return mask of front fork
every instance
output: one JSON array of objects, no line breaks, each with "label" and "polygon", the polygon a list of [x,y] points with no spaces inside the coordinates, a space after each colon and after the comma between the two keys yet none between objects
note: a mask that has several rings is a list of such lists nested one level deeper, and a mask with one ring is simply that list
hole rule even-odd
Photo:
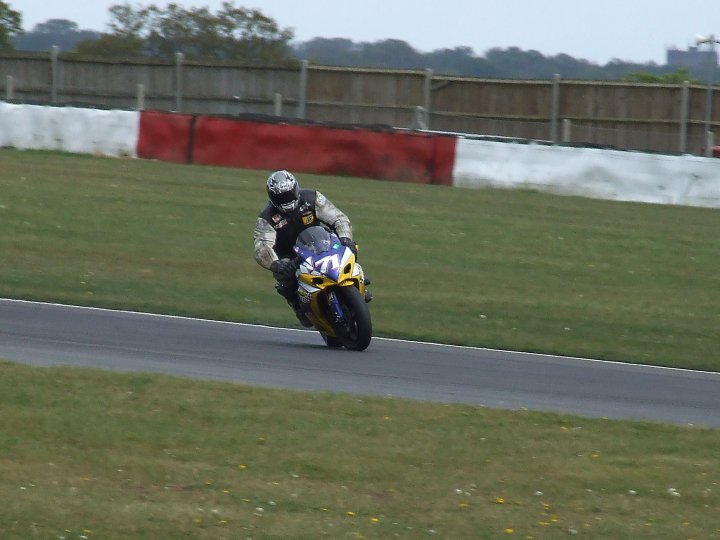
[{"label": "front fork", "polygon": [[332,290],[328,293],[329,313],[333,319],[332,323],[336,324],[344,321],[345,316],[335,291],[336,290]]}]

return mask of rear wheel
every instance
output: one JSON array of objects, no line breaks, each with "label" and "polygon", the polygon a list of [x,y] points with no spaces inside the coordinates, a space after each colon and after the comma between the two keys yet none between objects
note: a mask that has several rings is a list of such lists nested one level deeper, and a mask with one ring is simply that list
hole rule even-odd
[{"label": "rear wheel", "polygon": [[357,288],[353,286],[346,286],[336,289],[336,293],[341,304],[345,318],[345,323],[342,327],[337,329],[338,338],[344,347],[350,350],[360,351],[364,350],[369,346],[372,335],[372,327],[370,313],[367,304]]}]

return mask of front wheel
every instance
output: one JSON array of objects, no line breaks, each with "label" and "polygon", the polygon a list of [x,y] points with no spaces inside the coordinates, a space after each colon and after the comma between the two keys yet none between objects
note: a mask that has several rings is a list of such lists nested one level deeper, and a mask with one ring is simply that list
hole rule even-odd
[{"label": "front wheel", "polygon": [[336,349],[343,347],[343,343],[338,338],[329,336],[324,332],[322,330],[320,333],[326,345],[330,348]]},{"label": "front wheel", "polygon": [[370,314],[367,304],[357,288],[353,286],[346,286],[336,289],[336,293],[340,301],[345,318],[344,324],[340,323],[342,327],[337,329],[338,338],[346,349],[358,351],[364,350],[369,346],[372,335],[372,326]]}]

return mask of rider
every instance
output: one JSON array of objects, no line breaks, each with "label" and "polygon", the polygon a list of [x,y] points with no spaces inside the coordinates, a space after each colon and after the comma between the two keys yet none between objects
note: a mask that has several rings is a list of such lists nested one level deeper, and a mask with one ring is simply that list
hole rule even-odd
[{"label": "rider", "polygon": [[306,228],[323,223],[332,229],[338,236],[342,244],[348,247],[357,255],[357,247],[352,238],[352,226],[347,216],[317,190],[301,189],[294,175],[284,169],[271,173],[267,180],[267,192],[269,200],[259,215],[254,230],[254,258],[261,266],[272,271],[276,282],[275,286],[278,293],[284,297],[293,308],[301,324],[306,327],[312,326],[301,308],[297,294],[296,264],[294,260],[293,246],[298,235]]}]

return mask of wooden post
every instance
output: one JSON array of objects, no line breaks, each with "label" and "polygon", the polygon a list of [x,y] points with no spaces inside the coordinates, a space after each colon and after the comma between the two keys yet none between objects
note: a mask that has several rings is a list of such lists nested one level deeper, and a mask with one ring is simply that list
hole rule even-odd
[{"label": "wooden post", "polygon": [[687,152],[687,132],[688,122],[689,100],[689,81],[683,81],[681,92],[680,115],[680,122],[679,145],[679,152],[683,154]]},{"label": "wooden post", "polygon": [[14,77],[11,75],[7,75],[6,78],[6,101],[10,101],[14,99]]},{"label": "wooden post", "polygon": [[178,52],[175,56],[176,78],[175,112],[182,112],[182,96],[183,92],[182,77],[182,69],[184,58],[184,53]]},{"label": "wooden post", "polygon": [[308,60],[302,60],[301,67],[299,85],[299,94],[297,116],[300,119],[306,119],[306,97],[308,78]]},{"label": "wooden post", "polygon": [[57,103],[58,89],[58,66],[59,46],[53,45],[50,50],[51,64],[51,103]]},{"label": "wooden post", "polygon": [[558,123],[559,111],[560,89],[560,74],[555,74],[553,79],[551,113],[551,140],[552,144],[558,144]]},{"label": "wooden post", "polygon": [[282,94],[278,93],[274,93],[274,115],[277,116],[282,116],[282,107],[283,101]]}]

